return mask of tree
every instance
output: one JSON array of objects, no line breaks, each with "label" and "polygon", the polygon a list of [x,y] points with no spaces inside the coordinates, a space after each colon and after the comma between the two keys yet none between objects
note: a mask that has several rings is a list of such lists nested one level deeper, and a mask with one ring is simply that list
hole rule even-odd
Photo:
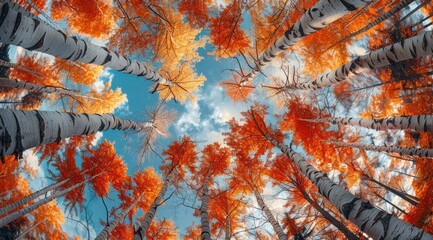
[{"label": "tree", "polygon": [[[250,117],[245,120],[248,122],[257,122],[257,129],[263,137],[279,149],[291,159],[292,159],[298,168],[312,183],[318,187],[319,193],[329,200],[340,212],[347,219],[359,227],[360,230],[372,237],[381,237],[385,238],[394,237],[403,239],[412,238],[422,238],[429,239],[433,237],[419,229],[404,222],[399,219],[376,208],[369,203],[363,201],[352,194],[339,185],[332,182],[328,177],[306,161],[300,154],[296,153],[293,149],[274,139],[267,133],[268,129],[263,121],[263,117],[251,110]],[[391,229],[399,229],[398,232],[388,231]]]},{"label": "tree", "polygon": [[163,153],[166,158],[160,168],[165,176],[162,187],[157,196],[145,214],[143,219],[140,221],[140,225],[134,234],[134,240],[142,240],[150,226],[156,213],[158,207],[163,203],[163,199],[168,189],[169,183],[178,188],[180,187],[178,183],[182,182],[188,169],[191,170],[197,159],[197,154],[195,150],[196,144],[187,136],[183,136],[181,140],[172,142]]},{"label": "tree", "polygon": [[[4,156],[12,154],[19,154],[23,151],[30,148],[54,142],[60,142],[62,139],[73,136],[87,135],[102,131],[109,129],[128,130],[145,133],[151,129],[160,127],[161,132],[165,130],[168,124],[169,119],[153,119],[152,122],[137,122],[118,118],[111,114],[81,114],[41,111],[37,110],[31,111],[27,111],[4,109],[0,109],[0,116],[3,120],[1,125],[2,129],[1,138],[4,144],[0,151],[0,155]],[[33,139],[29,139],[23,136],[32,136]],[[22,118],[17,116],[26,116]],[[15,136],[21,136],[19,139]],[[23,121],[18,121],[20,119]]]}]

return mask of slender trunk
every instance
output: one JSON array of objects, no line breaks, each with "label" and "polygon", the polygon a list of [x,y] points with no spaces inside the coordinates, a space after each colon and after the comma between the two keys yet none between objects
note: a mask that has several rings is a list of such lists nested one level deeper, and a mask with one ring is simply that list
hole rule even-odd
[{"label": "slender trunk", "polygon": [[88,179],[74,185],[61,191],[54,193],[49,196],[23,208],[6,216],[6,217],[0,219],[0,227],[2,227],[18,218],[19,218],[29,213],[43,205],[53,200],[63,196],[70,192],[71,191],[85,184],[85,183],[102,174],[102,172],[98,173],[100,174],[95,175]]},{"label": "slender trunk", "polygon": [[115,117],[113,114],[80,114],[32,110],[22,110],[0,109],[0,156],[4,156],[14,154],[19,154],[23,151],[34,147],[54,142],[58,142],[65,138],[73,136],[86,135],[93,134],[99,131],[103,131],[109,129],[128,130],[141,131],[148,127],[152,127],[152,123],[140,123]]},{"label": "slender trunk", "polygon": [[35,76],[42,77],[43,77],[42,75],[27,68],[19,66],[19,65],[6,61],[0,59],[0,66],[9,68],[13,68],[27,72]]},{"label": "slender trunk", "polygon": [[322,76],[315,80],[303,83],[295,84],[286,87],[288,90],[293,89],[314,90],[328,86],[351,78],[367,70],[391,65],[393,63],[400,62],[405,60],[412,59],[433,54],[433,34],[430,30],[419,35],[406,39],[402,41],[377,50],[363,56],[359,56],[354,60],[349,62],[333,71]]},{"label": "slender trunk", "polygon": [[433,236],[399,219],[392,215],[378,209],[368,202],[363,201],[356,197],[341,186],[333,182],[324,174],[319,171],[313,166],[306,161],[303,157],[284,144],[278,142],[264,133],[262,133],[266,139],[288,156],[297,166],[302,173],[318,188],[319,192],[331,202],[340,212],[347,219],[356,225],[362,231],[374,239],[393,239],[397,240],[418,239],[433,239]]},{"label": "slender trunk", "polygon": [[68,60],[99,65],[111,68],[128,74],[132,74],[163,85],[171,86],[173,84],[154,71],[146,67],[144,64],[113,52],[104,47],[98,46],[91,43],[75,37],[70,37],[61,32],[53,29],[45,23],[27,16],[10,8],[8,4],[3,4],[0,16],[0,42],[16,45],[27,49],[31,51],[37,51]]},{"label": "slender trunk", "polygon": [[[371,182],[375,183],[390,192],[391,192],[401,198],[414,206],[417,206],[419,199],[415,197],[397,190],[382,183],[381,182],[374,179],[373,178],[366,175],[364,175],[365,179]],[[418,199],[418,200],[414,200],[414,199]]]},{"label": "slender trunk", "polygon": [[404,210],[394,204],[390,201],[380,195],[376,193],[374,193],[375,195],[389,204],[401,212],[405,214],[407,214]]},{"label": "slender trunk", "polygon": [[371,1],[371,0],[321,0],[308,10],[305,13],[298,21],[267,49],[260,55],[254,69],[241,81],[241,85],[245,85],[252,81],[256,74],[260,72],[262,68],[270,62],[283,51],[294,45],[306,36],[319,30],[325,27],[331,23],[337,20],[349,12],[353,11]]},{"label": "slender trunk", "polygon": [[380,1],[378,0],[373,0],[370,2],[357,12],[348,20],[344,27],[345,28],[353,22],[354,20],[367,11],[367,10],[378,2]]},{"label": "slender trunk", "polygon": [[333,216],[327,211],[323,208],[315,201],[303,190],[301,190],[301,192],[304,198],[305,199],[326,219],[332,224],[340,231],[346,236],[346,239],[353,240],[358,240],[359,238],[357,235],[352,232],[342,223]]},{"label": "slender trunk", "polygon": [[395,129],[404,130],[409,129],[417,131],[433,132],[433,115],[418,115],[416,116],[399,116],[391,118],[373,119],[351,118],[338,117],[334,118],[310,119],[302,119],[302,120],[319,123],[323,122],[335,124],[341,124],[346,125],[357,126],[379,130],[386,131],[391,129]]},{"label": "slender trunk", "polygon": [[396,153],[400,155],[401,156],[405,155],[412,156],[418,156],[424,158],[433,158],[433,149],[417,148],[408,147],[392,146],[384,146],[366,145],[355,143],[331,142],[337,146],[344,147],[350,147],[379,152]]},{"label": "slender trunk", "polygon": [[156,215],[157,209],[163,200],[164,197],[168,189],[169,181],[169,177],[171,176],[167,176],[161,189],[158,195],[151,205],[149,209],[145,214],[144,219],[141,221],[140,226],[136,232],[134,234],[133,240],[141,240],[145,239],[145,235],[148,229],[152,222],[155,215]]},{"label": "slender trunk", "polygon": [[225,240],[230,240],[231,235],[230,228],[230,217],[228,213],[226,216],[226,221],[225,228],[226,226],[225,233]]},{"label": "slender trunk", "polygon": [[430,1],[426,0],[422,0],[420,5],[419,5],[414,9],[410,12],[404,17],[397,22],[400,23],[407,19],[408,18],[414,13],[416,12],[424,6],[430,3]]},{"label": "slender trunk", "polygon": [[24,231],[24,232],[19,235],[15,240],[20,240],[24,239],[25,235],[34,229],[44,221],[46,220],[44,219],[40,221]]},{"label": "slender trunk", "polygon": [[3,215],[12,210],[35,199],[39,197],[52,190],[56,189],[66,183],[70,179],[66,179],[62,181],[48,186],[28,195],[0,209],[0,216]]},{"label": "slender trunk", "polygon": [[209,191],[208,186],[209,184],[210,174],[207,174],[202,189],[202,200],[200,208],[200,214],[202,231],[201,232],[201,239],[204,240],[210,240],[211,238],[211,233],[209,220],[208,213],[208,199]]},{"label": "slender trunk", "polygon": [[44,86],[31,83],[8,78],[0,77],[0,88],[5,87],[14,89],[21,88],[31,91],[43,92],[48,93],[52,93],[62,95],[67,95],[72,97],[76,97],[90,99],[95,100],[99,100],[101,99],[86,96],[78,93],[78,92],[61,87],[51,86]]},{"label": "slender trunk", "polygon": [[254,193],[257,201],[260,207],[265,214],[268,221],[269,221],[273,228],[279,239],[280,240],[287,240],[288,238],[287,236],[280,225],[274,217],[272,213],[268,207],[265,203],[257,189],[257,188],[254,187]]},{"label": "slender trunk", "polygon": [[113,221],[109,223],[109,225],[104,228],[101,232],[95,239],[96,240],[101,240],[108,239],[108,237],[118,224],[122,222],[127,215],[138,203],[143,196],[143,194],[140,195],[140,196],[136,198],[134,202],[127,208],[124,210],[118,215],[117,215]]},{"label": "slender trunk", "polygon": [[402,0],[401,2],[396,5],[387,12],[384,13],[377,18],[372,22],[357,31],[350,34],[341,40],[327,48],[325,51],[326,51],[343,42],[360,34],[364,33],[373,27],[387,19],[392,16],[399,11],[410,4],[411,3],[415,1],[416,0]]}]

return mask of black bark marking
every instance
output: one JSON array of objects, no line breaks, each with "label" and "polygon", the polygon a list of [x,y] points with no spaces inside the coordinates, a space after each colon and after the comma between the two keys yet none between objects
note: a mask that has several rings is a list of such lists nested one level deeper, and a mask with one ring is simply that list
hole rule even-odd
[{"label": "black bark marking", "polygon": [[352,211],[355,204],[355,202],[359,200],[359,198],[354,198],[351,202],[344,204],[343,205],[341,209],[342,214],[344,215],[346,219],[349,219],[349,216],[351,212]]},{"label": "black bark marking", "polygon": [[59,126],[58,128],[57,137],[55,141],[56,143],[60,143],[62,139],[61,136],[61,127]]},{"label": "black bark marking", "polygon": [[67,39],[67,36],[63,31],[59,30],[56,31],[58,32],[64,37],[65,43]]},{"label": "black bark marking", "polygon": [[20,23],[21,23],[22,15],[19,11],[17,14],[17,15],[14,25],[14,27],[9,39],[12,39],[14,36],[19,27]]},{"label": "black bark marking", "polygon": [[422,231],[420,231],[416,236],[411,239],[414,240],[421,240],[423,238],[424,232]]},{"label": "black bark marking", "polygon": [[70,60],[75,53],[76,52],[71,52],[73,53],[69,56],[64,59],[66,60]]},{"label": "black bark marking", "polygon": [[9,148],[11,144],[12,140],[12,138],[7,129],[4,122],[3,118],[0,116],[1,127],[2,125],[4,129],[4,133],[1,137],[0,135],[0,142],[1,142],[3,146],[0,149],[0,155],[2,159],[2,163],[5,163],[4,159],[5,153],[6,152],[5,149]]},{"label": "black bark marking", "polygon": [[390,214],[386,214],[386,215],[380,218],[379,221],[381,222],[383,226],[384,234],[381,238],[382,239],[386,239],[386,238],[388,234],[389,227],[390,221],[392,217],[392,215]]},{"label": "black bark marking", "polygon": [[2,8],[0,16],[0,28],[3,25],[4,21],[5,20],[7,15],[8,15],[9,9],[9,8],[8,4],[4,4],[2,7]]},{"label": "black bark marking", "polygon": [[28,50],[30,50],[31,51],[42,47],[43,45],[46,34],[45,32],[41,38],[40,38],[36,44],[28,48]]},{"label": "black bark marking", "polygon": [[36,111],[36,116],[39,122],[39,132],[40,140],[40,144],[42,144],[45,134],[45,124],[44,120],[40,114],[40,112],[38,111]]},{"label": "black bark marking", "polygon": [[35,28],[33,29],[35,29],[39,26],[40,22],[39,20],[32,18],[33,22],[34,20]]},{"label": "black bark marking", "polygon": [[356,10],[357,9],[356,6],[352,5],[354,4],[349,3],[344,0],[342,0],[341,3],[345,6],[347,10],[352,11]]},{"label": "black bark marking", "polygon": [[97,57],[96,55],[89,63],[94,63],[96,61]]},{"label": "black bark marking", "polygon": [[23,148],[22,141],[21,137],[22,135],[19,122],[17,117],[15,113],[13,113],[13,115],[15,119],[17,127],[16,142],[16,144],[15,153],[19,155],[19,152],[26,150]]},{"label": "black bark marking", "polygon": [[106,57],[102,63],[102,65],[104,65],[108,62],[111,61],[112,57],[110,53],[108,53]]}]

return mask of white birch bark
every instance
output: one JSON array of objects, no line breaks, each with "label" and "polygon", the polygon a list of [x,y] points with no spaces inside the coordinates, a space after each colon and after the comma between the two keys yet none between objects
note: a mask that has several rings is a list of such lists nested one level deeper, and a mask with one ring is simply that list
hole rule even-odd
[{"label": "white birch bark", "polygon": [[169,181],[167,177],[158,195],[151,205],[147,212],[146,213],[143,220],[141,221],[140,226],[134,234],[133,240],[141,240],[145,239],[145,235],[148,229],[152,222],[155,215],[156,215],[157,209],[163,200],[164,197],[168,189]]},{"label": "white birch bark", "polygon": [[399,116],[391,118],[373,119],[351,118],[340,117],[332,118],[310,119],[300,119],[306,121],[320,123],[327,123],[347,125],[354,126],[358,126],[372,129],[384,131],[389,130],[404,130],[409,129],[417,131],[433,132],[433,115],[416,115],[414,116]]},{"label": "white birch bark", "polygon": [[39,225],[45,221],[45,219],[44,219],[40,221],[24,231],[24,232],[19,235],[15,240],[20,240],[24,239],[25,235],[34,229]]},{"label": "white birch bark", "polygon": [[359,240],[359,237],[348,229],[342,222],[337,219],[330,213],[321,206],[308,195],[308,193],[303,190],[299,189],[301,192],[305,200],[315,209],[326,219],[340,231],[344,234],[347,239],[352,240]]},{"label": "white birch bark", "polygon": [[134,202],[127,208],[124,210],[118,215],[117,215],[113,221],[109,223],[109,225],[104,228],[101,232],[95,239],[96,240],[103,240],[108,239],[108,238],[110,234],[115,228],[119,223],[123,222],[123,221],[127,215],[137,204],[143,196],[143,194],[140,195],[140,196],[136,198]]},{"label": "white birch bark", "polygon": [[170,86],[174,84],[154,71],[148,68],[142,63],[120,55],[105,48],[80,39],[76,36],[72,37],[68,36],[62,32],[54,30],[48,25],[39,20],[27,16],[10,8],[8,4],[2,4],[0,16],[0,42],[20,46],[29,50],[41,52],[64,59],[74,61],[99,65],[111,68],[121,72],[138,76],[159,84]]},{"label": "white birch bark", "polygon": [[226,218],[226,224],[225,228],[226,226],[225,233],[225,240],[230,240],[231,233],[230,230],[230,217],[227,213]]},{"label": "white birch bark", "polygon": [[12,210],[35,199],[45,194],[52,190],[56,189],[66,183],[70,179],[66,179],[62,181],[48,186],[28,195],[0,209],[0,216],[3,215]]},{"label": "white birch bark", "polygon": [[205,179],[202,190],[202,200],[200,208],[201,228],[202,226],[201,235],[201,239],[204,240],[211,240],[211,232],[209,220],[208,211],[208,199],[209,191],[208,186],[209,184],[210,174],[208,174]]},{"label": "white birch bark", "polygon": [[325,51],[343,42],[360,34],[364,33],[373,27],[387,19],[392,16],[399,11],[410,4],[411,3],[415,1],[416,0],[402,0],[401,2],[396,5],[388,11],[382,14],[377,18],[364,27],[355,32],[352,33],[345,37],[341,40],[334,44],[330,47],[325,50]]},{"label": "white birch bark", "polygon": [[433,239],[433,236],[399,219],[391,214],[385,212],[378,209],[371,204],[355,196],[341,186],[331,181],[328,177],[306,161],[303,157],[284,144],[280,143],[264,134],[264,137],[284,153],[295,163],[298,168],[318,189],[319,193],[328,199],[340,212],[347,219],[356,225],[360,230],[364,232],[373,239],[382,239],[405,240],[410,239],[415,240],[421,240]]},{"label": "white birch bark", "polygon": [[267,219],[270,223],[272,225],[273,229],[277,235],[279,240],[288,240],[288,237],[284,232],[281,226],[275,218],[272,213],[268,207],[265,203],[257,189],[257,188],[254,187],[254,194],[259,205],[262,210],[265,214]]},{"label": "white birch bark", "polygon": [[152,123],[142,123],[115,117],[113,114],[80,114],[32,110],[22,110],[0,109],[0,156],[3,156],[20,153],[27,149],[54,142],[58,142],[65,138],[75,136],[93,134],[99,131],[110,129],[142,131],[152,126]]},{"label": "white birch bark", "polygon": [[4,217],[0,219],[0,227],[2,227],[18,218],[19,218],[29,213],[43,205],[57,198],[61,197],[65,195],[69,192],[85,184],[85,183],[90,180],[86,180],[76,184],[64,190],[54,193],[49,196],[23,208]]},{"label": "white birch bark", "polygon": [[287,90],[292,89],[315,90],[321,88],[326,87],[335,83],[350,79],[350,78],[368,70],[381,67],[388,66],[394,63],[429,55],[433,55],[433,34],[430,30],[419,35],[413,37],[377,50],[363,56],[359,56],[354,60],[349,62],[333,71],[321,76],[317,79],[303,83],[294,84],[290,86],[287,86]]},{"label": "white birch bark", "polygon": [[67,89],[67,88],[52,86],[44,86],[31,83],[8,78],[0,77],[0,88],[3,87],[11,88],[15,89],[22,88],[31,91],[35,91],[48,93],[52,93],[62,95],[67,95],[72,97],[76,97],[95,100],[99,100],[101,99],[86,96],[72,90]]},{"label": "white birch bark", "polygon": [[338,146],[345,147],[351,147],[356,148],[373,151],[380,152],[394,153],[398,153],[401,156],[405,155],[412,156],[416,156],[424,158],[433,158],[433,149],[419,148],[408,147],[392,146],[385,146],[367,145],[356,143],[331,142],[334,144]]},{"label": "white birch bark", "polygon": [[283,51],[294,45],[306,36],[319,30],[325,27],[331,23],[337,20],[349,12],[353,11],[371,1],[372,0],[320,0],[303,15],[298,21],[267,49],[260,55],[254,69],[241,81],[241,85],[245,85],[253,80],[257,73]]}]

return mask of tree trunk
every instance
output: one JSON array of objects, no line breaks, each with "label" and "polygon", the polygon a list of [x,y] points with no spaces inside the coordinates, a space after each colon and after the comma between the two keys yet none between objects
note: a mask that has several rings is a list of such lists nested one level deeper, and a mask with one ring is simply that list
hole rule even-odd
[{"label": "tree trunk", "polygon": [[30,91],[34,91],[48,93],[52,93],[62,95],[67,95],[73,97],[85,98],[86,99],[100,100],[101,99],[86,96],[72,90],[70,90],[66,88],[53,86],[45,86],[29,83],[30,82],[19,81],[15,79],[12,79],[0,77],[0,88],[5,87],[15,89],[22,88]]},{"label": "tree trunk", "polygon": [[433,158],[433,149],[415,148],[408,147],[392,146],[384,146],[366,145],[355,143],[331,142],[337,146],[344,147],[350,147],[379,152],[397,153],[397,154],[401,155],[418,156],[424,158]]},{"label": "tree trunk", "polygon": [[370,2],[354,14],[347,22],[344,27],[345,28],[350,25],[353,21],[364,13],[370,8],[376,4],[380,0],[373,0]]},{"label": "tree trunk", "polygon": [[372,0],[321,0],[308,10],[298,21],[267,49],[260,55],[254,69],[241,81],[241,85],[245,85],[252,81],[256,74],[260,72],[262,68],[270,62],[283,51],[294,45],[306,36],[319,30],[325,27],[331,23],[337,20],[346,14],[357,9],[359,7],[361,7]]},{"label": "tree trunk", "polygon": [[414,200],[417,199],[417,198],[410,195],[397,190],[384,184],[379,181],[376,180],[369,176],[365,175],[362,175],[366,178],[365,179],[371,182],[375,183],[390,192],[391,192],[401,198],[414,206],[417,206],[419,199],[418,200]]},{"label": "tree trunk", "polygon": [[127,74],[132,74],[163,85],[171,86],[172,83],[144,65],[144,64],[113,52],[104,47],[98,46],[75,37],[70,37],[61,32],[53,29],[45,23],[27,16],[10,8],[8,4],[3,4],[0,17],[0,42],[11,44],[25,48],[31,51],[36,51],[41,52],[64,59],[74,61],[99,65],[111,68]]},{"label": "tree trunk", "polygon": [[14,154],[18,154],[27,149],[54,142],[58,142],[65,138],[75,136],[93,134],[99,131],[103,131],[108,129],[129,130],[140,131],[153,125],[150,123],[141,123],[118,118],[111,114],[80,114],[32,110],[22,110],[0,109],[0,156],[4,156]]},{"label": "tree trunk", "polygon": [[415,116],[405,116],[389,118],[375,119],[349,118],[339,117],[333,118],[311,119],[302,119],[302,120],[319,123],[324,122],[335,124],[339,124],[355,126],[359,126],[372,129],[386,131],[392,129],[404,130],[409,129],[417,131],[433,132],[433,115],[419,115]]},{"label": "tree trunk", "polygon": [[43,205],[57,198],[61,197],[65,195],[71,191],[83,185],[100,174],[98,174],[91,178],[91,179],[83,181],[72,186],[64,190],[54,193],[49,196],[23,208],[6,216],[6,217],[0,219],[0,227],[2,227],[18,218],[19,218],[29,213]]},{"label": "tree trunk", "polygon": [[305,191],[301,190],[303,197],[326,219],[332,224],[340,231],[346,236],[346,239],[353,240],[359,240],[359,237],[348,229],[345,225],[338,220],[311,198]]},{"label": "tree trunk", "polygon": [[169,179],[169,175],[164,182],[164,183],[158,195],[151,205],[149,209],[146,213],[143,220],[141,221],[140,226],[134,234],[133,240],[141,240],[145,239],[145,235],[148,229],[152,222],[155,215],[156,215],[157,209],[163,200],[164,197],[168,189]]},{"label": "tree trunk", "polygon": [[230,217],[227,213],[226,218],[226,224],[225,228],[226,226],[225,233],[225,240],[230,240],[231,235],[230,228]]},{"label": "tree trunk", "polygon": [[40,221],[24,231],[24,232],[19,235],[15,240],[20,240],[24,239],[25,235],[34,229],[44,221],[46,220],[44,219]]},{"label": "tree trunk", "polygon": [[268,221],[269,221],[273,228],[279,239],[280,240],[287,240],[288,238],[286,234],[284,232],[280,225],[274,217],[272,213],[268,207],[263,200],[262,197],[256,188],[254,186],[254,193],[257,201],[260,207],[265,214]]},{"label": "tree trunk", "polygon": [[372,22],[357,31],[350,34],[341,40],[329,47],[324,51],[326,51],[343,42],[360,34],[364,33],[373,27],[392,16],[399,11],[410,4],[411,3],[415,1],[416,0],[402,0],[401,2],[396,5],[387,12],[384,13],[377,18]]},{"label": "tree trunk", "polygon": [[39,197],[52,190],[56,189],[61,186],[68,181],[70,179],[66,179],[62,181],[48,186],[28,195],[12,203],[11,203],[0,209],[0,216],[3,215],[12,210],[35,199]]},{"label": "tree trunk", "polygon": [[302,173],[318,188],[319,192],[331,202],[340,212],[347,219],[356,225],[362,231],[374,239],[393,239],[397,240],[418,239],[433,239],[433,236],[397,218],[392,215],[378,209],[368,202],[365,202],[356,197],[341,186],[333,182],[324,174],[319,171],[298,154],[286,145],[278,142],[264,133],[262,133],[266,139],[288,156],[297,166]]},{"label": "tree trunk", "polygon": [[354,60],[340,67],[333,71],[322,76],[315,80],[304,83],[294,84],[288,87],[288,89],[294,89],[315,90],[321,88],[349,79],[354,76],[355,76],[364,71],[385,66],[389,66],[393,63],[416,58],[433,54],[433,33],[429,31],[413,37],[377,50],[363,56],[359,56]]},{"label": "tree trunk", "polygon": [[202,190],[202,200],[200,208],[200,214],[202,230],[201,233],[201,239],[204,240],[211,240],[211,233],[209,220],[208,213],[208,199],[209,191],[208,186],[209,184],[210,174],[207,174],[207,175],[204,182]]},{"label": "tree trunk", "polygon": [[6,61],[0,59],[0,66],[2,66],[8,68],[13,68],[27,72],[35,76],[40,77],[44,77],[44,76],[27,68],[19,66],[19,65]]},{"label": "tree trunk", "polygon": [[119,223],[123,222],[124,219],[127,215],[137,204],[143,196],[143,194],[140,195],[140,196],[136,198],[134,202],[127,208],[124,210],[118,215],[117,215],[113,221],[109,223],[109,225],[104,228],[101,232],[95,239],[96,240],[103,240],[108,239],[108,237],[110,234],[115,228]]},{"label": "tree trunk", "polygon": [[407,214],[403,209],[397,206],[390,201],[375,192],[373,193],[382,200],[384,200],[384,201],[392,206],[401,212],[405,214]]}]

